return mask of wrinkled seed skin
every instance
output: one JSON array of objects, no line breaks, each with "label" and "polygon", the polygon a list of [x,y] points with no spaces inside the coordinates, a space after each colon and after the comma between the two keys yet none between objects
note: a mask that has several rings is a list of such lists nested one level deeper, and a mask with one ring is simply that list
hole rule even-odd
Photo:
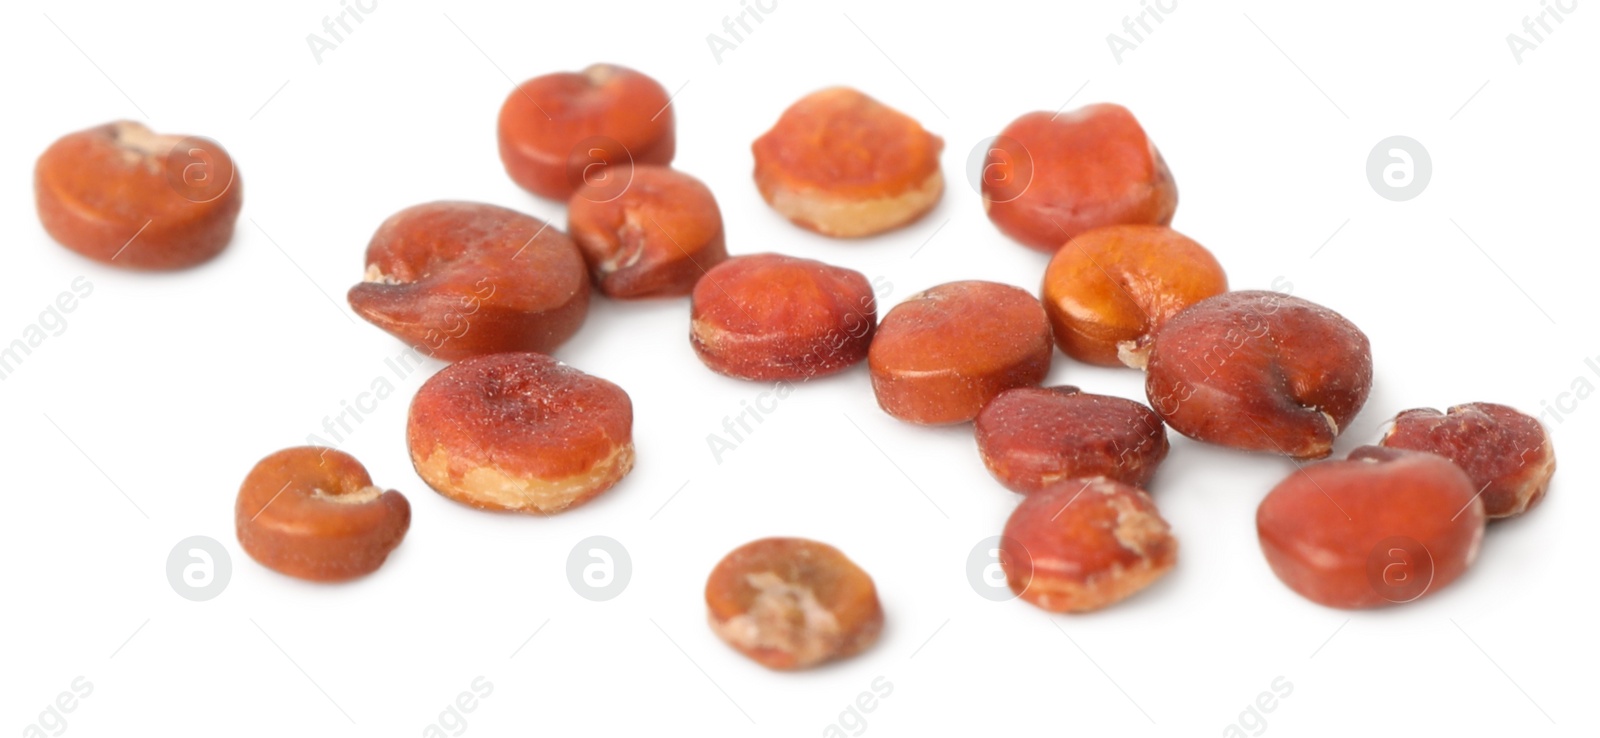
[{"label": "wrinkled seed skin", "polygon": [[[872,578],[834,547],[801,538],[765,538],[745,544],[724,556],[709,576],[705,592],[711,627],[725,642],[753,660],[775,671],[801,669],[859,654],[875,643],[883,628],[884,614]],[[808,621],[795,592],[809,591],[819,608],[832,616],[832,626],[822,627],[816,620]],[[769,574],[794,591],[763,599],[763,592],[750,578]],[[741,628],[741,619],[757,626],[752,629]]]},{"label": "wrinkled seed skin", "polygon": [[1133,487],[1144,488],[1170,450],[1164,425],[1156,414],[1140,403],[1116,397],[1084,393],[1071,386],[1044,388],[1023,387],[1005,391],[988,404],[975,420],[975,434],[981,457],[992,475],[1010,490],[1025,494],[1037,493],[1064,479],[1102,476]]},{"label": "wrinkled seed skin", "polygon": [[1152,333],[1174,315],[1198,301],[1227,292],[1227,278],[1216,258],[1200,244],[1163,225],[1122,225],[1097,228],[1079,234],[1053,255],[1042,284],[1042,299],[1050,318],[1057,345],[1070,357],[1095,365],[1143,367],[1143,356],[1128,355],[1146,353]]},{"label": "wrinkled seed skin", "polygon": [[448,361],[497,352],[518,351],[552,352],[578,331],[586,316],[591,295],[588,274],[579,250],[566,235],[538,219],[505,208],[479,203],[446,201],[413,206],[388,218],[375,233],[366,251],[367,279],[350,290],[347,299],[357,314],[425,354]]},{"label": "wrinkled seed skin", "polygon": [[1550,438],[1538,420],[1507,406],[1490,403],[1472,403],[1453,407],[1444,414],[1432,409],[1412,409],[1399,414],[1382,441],[1383,446],[1429,452],[1448,458],[1467,473],[1484,504],[1486,515],[1492,519],[1511,517],[1527,512],[1543,500],[1555,470],[1556,460]]},{"label": "wrinkled seed skin", "polygon": [[624,299],[688,296],[701,276],[727,258],[721,212],[711,191],[699,180],[666,167],[639,166],[622,176],[630,183],[621,194],[613,194],[608,187],[586,185],[573,195],[568,206],[568,227],[587,264],[596,287],[609,298]]},{"label": "wrinkled seed skin", "polygon": [[350,455],[330,448],[296,447],[279,451],[259,461],[246,478],[237,496],[235,513],[236,533],[242,548],[257,562],[283,574],[312,581],[333,582],[361,577],[378,569],[407,533],[412,513],[407,499],[395,490],[385,491],[363,502],[336,502],[325,498],[376,492],[364,467]]},{"label": "wrinkled seed skin", "polygon": [[1300,459],[1322,458],[1330,454],[1337,434],[1347,428],[1367,399],[1373,381],[1370,345],[1364,334],[1341,315],[1303,299],[1266,291],[1230,292],[1198,303],[1169,320],[1155,335],[1147,369],[1146,388],[1151,406],[1173,430],[1195,439],[1239,449],[1276,453]]},{"label": "wrinkled seed skin", "polygon": [[992,282],[966,281],[943,284],[909,297],[886,314],[868,353],[874,391],[879,405],[892,416],[908,422],[927,425],[954,424],[973,420],[987,403],[1006,389],[1040,384],[1048,373],[1053,352],[1049,324],[1040,302],[1022,289]]},{"label": "wrinkled seed skin", "polygon": [[838,373],[865,359],[877,327],[876,301],[871,284],[860,272],[806,259],[766,253],[733,257],[708,272],[696,285],[692,296],[690,340],[697,354],[707,367],[726,376],[755,381],[801,380]]},{"label": "wrinkled seed skin", "polygon": [[1178,545],[1147,492],[1100,477],[1064,480],[1025,498],[1009,518],[1002,537],[1000,561],[1012,591],[1031,604],[1051,612],[1089,612],[1115,604],[1152,584],[1176,564]]},{"label": "wrinkled seed skin", "polygon": [[1354,450],[1347,460],[1326,461],[1302,467],[1276,486],[1258,507],[1257,528],[1263,553],[1276,576],[1297,593],[1316,603],[1335,608],[1360,609],[1409,602],[1445,587],[1464,573],[1477,555],[1485,525],[1483,506],[1465,473],[1444,458],[1430,454],[1369,446]]},{"label": "wrinkled seed skin", "polygon": [[752,144],[756,185],[768,203],[797,225],[832,237],[861,237],[889,230],[917,220],[935,205],[942,194],[943,181],[938,164],[944,141],[924,129],[917,121],[851,88],[835,87],[809,94],[786,110],[775,125]]},{"label": "wrinkled seed skin", "polygon": [[510,177],[523,189],[548,199],[567,200],[583,183],[603,180],[600,170],[613,165],[670,165],[675,153],[675,121],[668,93],[658,82],[640,72],[614,65],[598,64],[577,73],[555,73],[533,78],[518,86],[506,99],[497,120],[500,157]]},{"label": "wrinkled seed skin", "polygon": [[[519,352],[478,356],[452,364],[428,379],[413,398],[408,417],[407,440],[414,466],[426,483],[446,497],[482,509],[516,511],[537,514],[556,513],[584,502],[612,487],[633,468],[632,401],[620,387],[537,353]],[[495,486],[487,492],[478,477],[492,473]]]},{"label": "wrinkled seed skin", "polygon": [[1066,113],[1032,112],[1013,121],[995,141],[986,159],[982,188],[986,213],[1004,234],[1031,248],[1051,254],[1077,235],[1097,227],[1124,224],[1169,225],[1177,206],[1178,191],[1167,165],[1134,116],[1118,104],[1096,104]]},{"label": "wrinkled seed skin", "polygon": [[205,146],[203,176],[228,177],[224,191],[188,197],[174,186],[167,167],[181,165],[170,158],[175,145],[189,138],[157,135],[138,123],[120,121],[69,134],[54,142],[38,159],[34,175],[36,206],[42,225],[52,238],[73,251],[101,263],[140,270],[176,270],[195,266],[216,257],[231,241],[242,204],[242,183],[232,160],[224,150],[209,141]]}]

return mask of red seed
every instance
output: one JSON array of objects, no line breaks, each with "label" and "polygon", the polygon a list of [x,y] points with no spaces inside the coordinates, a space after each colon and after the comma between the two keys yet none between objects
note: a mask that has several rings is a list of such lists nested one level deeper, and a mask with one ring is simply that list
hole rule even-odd
[{"label": "red seed", "polygon": [[611,488],[634,467],[635,452],[631,434],[633,417],[631,400],[621,387],[568,366],[546,356],[532,352],[494,354],[461,360],[429,378],[418,391],[409,410],[407,442],[416,471],[433,489],[452,499],[478,508],[542,514],[556,513],[582,503]]},{"label": "red seed", "polygon": [[1450,459],[1468,474],[1489,518],[1513,517],[1528,511],[1542,500],[1555,470],[1556,461],[1550,437],[1538,420],[1507,406],[1488,403],[1472,403],[1453,407],[1443,414],[1431,409],[1413,409],[1399,414],[1382,441],[1383,446],[1429,452]]},{"label": "red seed", "polygon": [[1352,451],[1348,460],[1314,463],[1292,474],[1269,493],[1258,508],[1257,525],[1262,550],[1275,575],[1293,590],[1316,603],[1339,608],[1365,608],[1412,601],[1447,585],[1459,577],[1476,558],[1485,526],[1483,506],[1465,473],[1444,458],[1430,454],[1369,446]]},{"label": "red seed", "polygon": [[580,328],[588,310],[590,287],[582,256],[569,237],[540,220],[505,208],[470,202],[435,202],[408,208],[387,219],[375,233],[367,249],[365,280],[348,291],[348,301],[359,315],[425,354],[447,360],[508,351],[552,352]]},{"label": "red seed", "polygon": [[840,372],[865,358],[876,327],[876,302],[871,284],[858,272],[812,260],[768,253],[735,257],[710,270],[695,286],[692,301],[691,341],[698,356],[713,371],[736,378],[763,381],[806,379]]},{"label": "red seed", "polygon": [[1132,113],[1117,104],[1097,104],[1069,112],[1033,112],[1014,120],[992,144],[986,158],[982,182],[985,209],[996,226],[1008,236],[1032,248],[1050,253],[1081,233],[1102,226],[1130,224],[1169,225],[1177,205],[1177,189],[1165,162]]},{"label": "red seed", "polygon": [[1147,406],[1121,398],[1083,393],[1073,386],[1044,388],[1015,388],[1002,393],[986,406],[974,422],[979,453],[991,473],[1009,489],[1025,494],[1038,492],[1066,479],[1104,476],[1131,486],[1144,488],[1169,450],[1164,424]]},{"label": "red seed", "polygon": [[1012,590],[1026,601],[1050,612],[1088,612],[1112,605],[1147,587],[1176,565],[1177,542],[1146,492],[1102,477],[1066,480],[1025,498],[1008,520],[1002,540],[1000,561]]},{"label": "red seed", "polygon": [[519,186],[541,197],[565,200],[583,185],[611,187],[620,192],[627,183],[607,170],[614,165],[670,165],[675,153],[675,123],[669,95],[659,83],[638,71],[610,64],[595,64],[578,73],[555,73],[533,78],[518,86],[507,98],[498,117],[499,154],[508,173]]},{"label": "red seed", "polygon": [[873,385],[879,405],[892,416],[909,422],[933,425],[972,421],[989,401],[1010,388],[1038,385],[1047,376],[1053,352],[1048,321],[1038,300],[1019,288],[990,282],[964,281],[940,285],[907,298],[885,316],[868,353]]},{"label": "red seed", "polygon": [[1240,449],[1271,452],[1302,459],[1319,458],[1329,455],[1335,438],[1349,426],[1365,402],[1372,383],[1372,360],[1367,336],[1339,314],[1309,301],[1271,291],[1231,292],[1202,301],[1173,317],[1155,335],[1147,368],[1146,387],[1151,406],[1175,431],[1199,440]]},{"label": "red seed", "polygon": [[607,187],[589,185],[579,189],[568,203],[568,227],[586,261],[596,286],[609,297],[623,299],[688,295],[703,274],[727,259],[721,212],[710,190],[698,179],[665,167],[639,166],[618,175],[630,181],[626,189],[617,195]]}]

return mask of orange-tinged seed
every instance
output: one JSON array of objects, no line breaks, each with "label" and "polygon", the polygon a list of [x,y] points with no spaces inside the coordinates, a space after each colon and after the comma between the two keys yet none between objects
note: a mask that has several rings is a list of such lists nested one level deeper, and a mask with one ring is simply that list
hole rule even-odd
[{"label": "orange-tinged seed", "polygon": [[407,432],[408,447],[417,472],[433,489],[450,498],[477,508],[543,514],[559,512],[584,502],[612,487],[634,467],[631,399],[620,387],[535,352],[489,354],[456,362],[428,379],[417,393],[410,408]]},{"label": "orange-tinged seed", "polygon": [[596,286],[609,297],[621,299],[688,295],[701,276],[727,258],[722,217],[713,193],[698,179],[666,167],[638,166],[619,176],[629,183],[619,195],[606,186],[586,185],[573,195],[568,205],[568,226],[587,263]]},{"label": "orange-tinged seed", "polygon": [[1025,498],[1009,518],[1002,537],[1000,560],[1012,590],[1026,601],[1050,612],[1087,612],[1113,605],[1152,584],[1176,564],[1177,541],[1145,491],[1101,477],[1064,480]]},{"label": "orange-tinged seed", "polygon": [[635,70],[611,64],[596,64],[576,73],[564,72],[544,75],[524,82],[509,94],[498,116],[499,154],[510,177],[521,187],[541,197],[565,200],[584,184],[622,188],[627,183],[608,170],[611,166],[631,164],[670,165],[675,153],[675,123],[669,95],[657,81]]},{"label": "orange-tinged seed", "polygon": [[363,576],[377,570],[404,538],[412,516],[405,496],[373,486],[367,471],[354,457],[332,448],[296,447],[276,452],[258,462],[245,479],[237,496],[235,513],[236,533],[243,549],[258,562],[283,574],[313,581],[341,581]]},{"label": "orange-tinged seed", "polygon": [[1064,113],[1032,112],[1013,121],[992,144],[987,156],[981,185],[987,214],[1002,232],[1029,247],[1050,253],[1084,231],[1103,226],[1123,224],[1169,224],[1177,207],[1178,191],[1165,162],[1133,114],[1118,104],[1099,104]]},{"label": "orange-tinged seed", "polygon": [[764,198],[774,209],[798,225],[833,237],[859,237],[886,231],[914,221],[936,205],[944,189],[938,158],[944,143],[911,118],[852,88],[834,87],[809,94],[786,110],[774,127],[754,142],[755,180]]},{"label": "orange-tinged seed", "polygon": [[1332,310],[1300,298],[1267,291],[1230,292],[1201,301],[1173,317],[1155,333],[1146,374],[1146,390],[1151,406],[1173,430],[1195,439],[1240,449],[1275,453],[1301,459],[1329,456],[1335,439],[1351,423],[1367,399],[1372,384],[1372,359],[1368,339],[1354,324]]},{"label": "orange-tinged seed", "polygon": [[1025,387],[1008,390],[989,402],[975,421],[976,440],[982,459],[993,476],[1010,489],[1023,494],[1037,493],[1065,479],[1102,476],[1143,489],[1169,450],[1164,424],[1152,410],[1140,403],[1117,397],[1085,393],[1070,385],[1045,388]]},{"label": "orange-tinged seed", "polygon": [[96,261],[133,269],[168,270],[194,266],[213,258],[230,243],[242,204],[242,186],[232,158],[218,143],[202,138],[158,134],[138,122],[120,121],[69,134],[54,142],[37,160],[34,179],[37,210],[45,230],[62,245]]},{"label": "orange-tinged seed", "polygon": [[1376,607],[1413,601],[1457,580],[1477,557],[1485,526],[1484,507],[1466,474],[1446,459],[1432,454],[1366,445],[1353,451],[1348,459],[1311,464],[1296,471],[1270,491],[1258,508],[1257,527],[1263,553],[1276,576],[1294,591],[1318,604],[1345,609]]},{"label": "orange-tinged seed", "polygon": [[768,538],[750,542],[732,551],[717,564],[707,582],[705,594],[712,630],[731,646],[762,665],[779,670],[799,669],[857,654],[875,643],[883,627],[884,616],[874,583],[862,569],[832,546],[800,538]]},{"label": "orange-tinged seed", "polygon": [[434,202],[408,208],[388,218],[375,233],[367,248],[364,281],[349,290],[348,301],[359,315],[425,354],[448,361],[484,354],[511,351],[551,352],[574,334],[586,318],[591,290],[582,255],[567,236],[539,219],[498,206],[467,202]]},{"label": "orange-tinged seed", "polygon": [[691,342],[699,358],[713,371],[736,378],[763,381],[807,379],[839,372],[865,359],[876,328],[876,301],[871,283],[859,272],[807,259],[767,253],[735,257],[710,270],[695,286],[691,310]]},{"label": "orange-tinged seed", "polygon": [[963,281],[940,285],[909,297],[886,314],[870,347],[869,358],[873,387],[879,405],[892,416],[913,423],[935,425],[972,421],[987,403],[1006,389],[1040,384],[1048,373],[1053,352],[1048,321],[1039,300],[1019,288],[991,282]]},{"label": "orange-tinged seed", "polygon": [[1098,228],[1079,234],[1053,255],[1042,285],[1043,302],[1050,317],[1056,342],[1067,355],[1090,364],[1145,368],[1152,334],[1166,321],[1194,303],[1227,291],[1227,280],[1221,266],[1206,248],[1168,227],[1155,225],[1123,225]]}]

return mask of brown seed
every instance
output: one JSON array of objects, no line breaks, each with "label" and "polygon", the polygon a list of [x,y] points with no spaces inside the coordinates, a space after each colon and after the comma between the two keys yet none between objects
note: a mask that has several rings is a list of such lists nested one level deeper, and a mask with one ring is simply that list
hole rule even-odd
[{"label": "brown seed", "polygon": [[630,183],[619,195],[606,186],[586,185],[570,198],[567,225],[585,258],[596,286],[607,296],[620,299],[689,295],[701,275],[727,258],[721,212],[710,190],[699,180],[666,167],[640,166],[623,175]]},{"label": "brown seed", "polygon": [[1221,266],[1206,248],[1168,227],[1153,225],[1125,225],[1098,228],[1081,233],[1054,254],[1045,275],[1041,294],[1058,344],[1067,355],[1090,364],[1144,368],[1148,359],[1149,342],[1154,331],[1180,311],[1201,300],[1227,291],[1227,280]]},{"label": "brown seed", "polygon": [[1043,388],[1025,387],[1005,391],[988,404],[975,420],[976,438],[981,457],[992,475],[1009,489],[1024,494],[1036,493],[1066,479],[1103,476],[1140,489],[1146,486],[1169,449],[1164,424],[1147,406],[1122,398],[1083,393],[1073,386]]},{"label": "brown seed", "polygon": [[1341,315],[1309,301],[1269,291],[1230,292],[1202,301],[1173,317],[1155,335],[1147,369],[1146,388],[1152,407],[1175,431],[1199,440],[1240,449],[1271,452],[1302,459],[1327,457],[1335,439],[1353,420],[1368,397],[1372,378],[1371,348],[1365,335]]},{"label": "brown seed", "polygon": [[705,593],[711,628],[720,638],[751,659],[774,670],[800,669],[855,655],[875,643],[883,627],[884,616],[873,581],[863,570],[832,546],[800,538],[768,538],[750,542],[732,551],[718,563],[708,579]]},{"label": "brown seed", "polygon": [[1365,608],[1413,601],[1456,580],[1477,556],[1485,525],[1483,506],[1465,473],[1447,460],[1431,454],[1369,446],[1353,450],[1348,460],[1319,462],[1298,470],[1274,488],[1258,507],[1257,526],[1262,550],[1275,575],[1293,590],[1316,603],[1339,608]]},{"label": "brown seed", "polygon": [[754,142],[755,180],[764,198],[774,209],[798,225],[826,235],[844,238],[866,236],[896,228],[918,219],[937,204],[944,187],[938,159],[944,141],[925,130],[915,120],[851,88],[837,87],[811,93],[786,110],[772,129]]},{"label": "brown seed", "polygon": [[509,175],[522,188],[546,198],[566,200],[582,185],[605,187],[619,193],[628,183],[609,169],[615,165],[670,165],[675,153],[675,123],[669,95],[659,83],[640,72],[614,65],[597,63],[578,73],[554,73],[534,78],[518,86],[507,98],[498,117],[499,154]]},{"label": "brown seed", "polygon": [[244,550],[259,563],[283,574],[313,581],[341,581],[363,576],[377,570],[407,534],[411,516],[409,502],[398,492],[373,486],[366,469],[350,455],[332,448],[298,447],[280,450],[257,463],[240,488],[235,509],[236,534]]},{"label": "brown seed", "polygon": [[1007,389],[1040,384],[1048,373],[1053,352],[1048,321],[1038,300],[1017,287],[982,281],[963,281],[940,285],[910,297],[887,313],[871,345],[869,357],[873,386],[879,405],[892,416],[913,423],[934,425],[967,422],[976,417],[985,404]]},{"label": "brown seed", "polygon": [[1101,477],[1065,480],[1025,498],[1008,520],[1001,540],[1000,561],[1012,591],[1036,606],[1051,612],[1088,612],[1112,605],[1147,587],[1175,565],[1178,545],[1147,492]]},{"label": "brown seed", "polygon": [[1443,414],[1433,409],[1412,409],[1399,414],[1381,442],[1383,446],[1429,452],[1448,458],[1466,472],[1483,503],[1488,518],[1503,518],[1521,515],[1542,501],[1555,470],[1556,460],[1549,436],[1538,420],[1507,406],[1489,403],[1472,403],[1453,407]]},{"label": "brown seed", "polygon": [[698,356],[712,370],[731,377],[762,381],[806,379],[840,372],[865,358],[876,328],[876,303],[872,286],[859,272],[807,259],[767,253],[734,257],[712,269],[696,284],[692,299],[691,341]]},{"label": "brown seed", "polygon": [[437,373],[421,386],[410,406],[407,439],[413,464],[424,481],[446,497],[478,508],[544,514],[559,512],[588,500],[615,485],[634,465],[631,400],[620,387],[572,368],[549,357],[532,352],[494,354],[462,360]]},{"label": "brown seed", "polygon": [[589,280],[581,254],[569,238],[543,221],[505,208],[470,202],[435,202],[404,209],[381,224],[367,248],[365,281],[349,290],[348,301],[359,315],[425,354],[449,361],[482,354],[510,351],[551,352],[573,335],[584,322],[589,302]]},{"label": "brown seed", "polygon": [[230,242],[242,203],[242,187],[232,159],[220,145],[208,139],[157,134],[138,122],[120,121],[73,133],[56,141],[38,159],[34,177],[37,212],[46,231],[62,245],[96,261],[134,269],[167,270],[194,266],[215,257]]},{"label": "brown seed", "polygon": [[1137,224],[1168,225],[1174,215],[1178,198],[1177,188],[1164,160],[1133,115],[1119,104],[1097,104],[1066,113],[1033,112],[1016,119],[992,142],[983,169],[982,188],[986,213],[1002,232],[1027,246],[1049,254],[1084,231],[1108,225]]}]

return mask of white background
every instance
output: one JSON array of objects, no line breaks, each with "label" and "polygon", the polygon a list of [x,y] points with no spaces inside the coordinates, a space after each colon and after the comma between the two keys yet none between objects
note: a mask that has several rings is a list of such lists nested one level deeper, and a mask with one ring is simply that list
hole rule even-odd
[{"label": "white background", "polygon": [[[741,3],[403,3],[385,0],[319,65],[306,44],[340,0],[285,2],[8,3],[0,27],[6,134],[0,149],[0,212],[7,262],[0,274],[0,342],[9,343],[81,275],[95,290],[0,388],[8,487],[0,534],[5,600],[1,728],[18,735],[79,675],[95,687],[66,718],[68,735],[420,735],[480,675],[495,688],[467,718],[465,734],[820,735],[879,676],[894,690],[846,734],[1221,735],[1281,675],[1294,692],[1244,727],[1274,735],[1439,734],[1579,735],[1595,729],[1595,445],[1600,402],[1562,393],[1600,378],[1583,360],[1600,354],[1594,303],[1596,9],[1582,3],[1519,64],[1505,42],[1539,2],[1301,5],[1185,1],[1118,63],[1106,44],[1140,2],[888,6],[784,0],[719,65],[706,43]],[[1253,510],[1291,462],[1203,446],[1179,437],[1151,490],[1182,543],[1179,567],[1143,594],[1095,615],[1064,617],[977,596],[966,577],[968,551],[999,530],[1018,499],[987,477],[966,426],[932,430],[900,424],[876,408],[864,366],[798,387],[719,465],[705,438],[768,388],[711,374],[689,349],[687,300],[594,304],[585,326],[558,356],[629,390],[636,407],[637,470],[595,503],[552,519],[480,513],[433,494],[411,470],[402,436],[408,400],[428,370],[396,381],[382,362],[403,345],[352,315],[342,296],[362,275],[364,245],[379,221],[400,208],[440,198],[483,200],[564,223],[563,206],[524,194],[504,175],[495,148],[495,116],[513,81],[601,60],[636,67],[677,93],[678,167],[705,180],[720,199],[733,253],[775,250],[845,265],[893,284],[885,306],[938,282],[977,277],[1036,289],[1047,258],[1006,239],[987,220],[964,172],[970,149],[1022,113],[1114,100],[1133,109],[1167,158],[1182,193],[1174,226],[1214,250],[1236,288],[1267,288],[1276,279],[1346,315],[1372,337],[1375,392],[1337,452],[1371,440],[1397,410],[1490,399],[1537,413],[1546,406],[1561,465],[1548,500],[1527,518],[1491,526],[1478,565],[1455,584],[1405,608],[1351,613],[1314,606],[1277,582],[1258,553]],[[122,117],[220,140],[238,161],[246,199],[235,241],[215,262],[176,274],[130,274],[92,263],[54,244],[37,224],[30,185],[33,160],[59,135]],[[800,231],[767,209],[752,184],[749,143],[805,92],[849,83],[914,116],[945,139],[946,196],[925,220],[881,238],[841,243]],[[342,445],[414,505],[412,532],[378,574],[344,586],[311,585],[264,570],[238,548],[231,523],[237,485],[259,457],[304,440],[381,375],[397,387]],[[772,674],[722,645],[704,624],[703,581],[716,560],[741,542],[781,533],[834,543],[876,577],[889,621],[882,642],[861,657],[806,673]],[[1375,195],[1364,169],[1374,143],[1397,133],[1421,140],[1433,157],[1433,179],[1419,198],[1398,204]],[[634,562],[629,588],[608,603],[578,597],[564,574],[569,550],[590,534],[621,540]],[[234,575],[221,597],[198,604],[176,596],[164,575],[169,550],[193,534],[227,545]],[[1143,400],[1140,374],[1081,366],[1058,354],[1050,381]]]}]

